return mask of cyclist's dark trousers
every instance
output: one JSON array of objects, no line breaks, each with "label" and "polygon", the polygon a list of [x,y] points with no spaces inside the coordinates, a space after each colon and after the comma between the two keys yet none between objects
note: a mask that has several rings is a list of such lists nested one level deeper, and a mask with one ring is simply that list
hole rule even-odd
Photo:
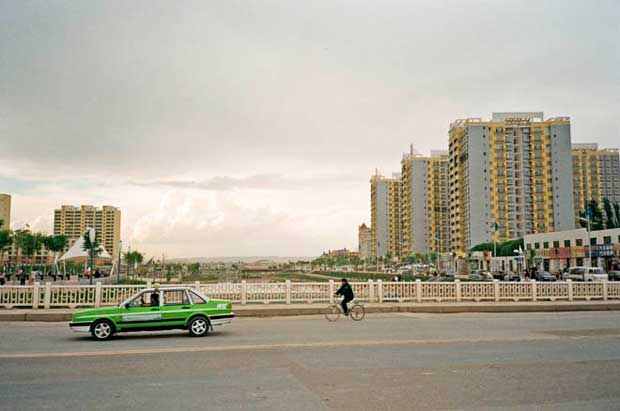
[{"label": "cyclist's dark trousers", "polygon": [[353,298],[348,298],[346,297],[342,300],[341,305],[345,314],[349,312],[348,311],[347,303],[353,300]]}]

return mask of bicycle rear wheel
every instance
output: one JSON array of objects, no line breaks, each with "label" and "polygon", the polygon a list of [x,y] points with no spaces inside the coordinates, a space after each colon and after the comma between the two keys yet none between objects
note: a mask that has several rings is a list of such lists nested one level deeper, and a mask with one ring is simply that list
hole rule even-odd
[{"label": "bicycle rear wheel", "polygon": [[340,315],[341,309],[335,304],[333,304],[326,308],[325,317],[326,319],[331,322],[337,321]]},{"label": "bicycle rear wheel", "polygon": [[363,306],[359,305],[354,305],[350,310],[350,314],[351,318],[355,321],[361,321],[365,316],[365,310]]}]

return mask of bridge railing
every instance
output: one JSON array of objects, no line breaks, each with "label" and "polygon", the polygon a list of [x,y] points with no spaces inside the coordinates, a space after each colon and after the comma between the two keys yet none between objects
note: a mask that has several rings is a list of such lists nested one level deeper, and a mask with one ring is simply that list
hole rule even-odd
[{"label": "bridge railing", "polygon": [[[569,280],[560,282],[501,282],[497,281],[487,282],[429,282],[415,281],[389,282],[370,280],[366,282],[351,282],[357,300],[376,303],[391,302],[470,302],[491,301],[495,302],[601,300],[620,299],[620,282],[573,282]],[[152,282],[148,281],[146,285],[109,285],[98,282],[94,285],[55,285],[49,282],[23,286],[12,285],[0,286],[0,308],[28,307],[33,309],[63,307],[100,307],[117,305],[142,289],[152,287]],[[327,282],[296,282],[250,283],[243,281],[236,283],[204,283],[196,282],[184,285],[197,289],[211,298],[229,300],[237,304],[278,303],[286,304],[303,303],[324,303],[335,300],[333,296],[340,283],[331,280]]]}]

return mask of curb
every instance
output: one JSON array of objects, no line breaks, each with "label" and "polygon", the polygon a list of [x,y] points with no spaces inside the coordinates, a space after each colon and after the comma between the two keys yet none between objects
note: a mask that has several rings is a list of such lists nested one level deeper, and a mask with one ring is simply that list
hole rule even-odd
[{"label": "curb", "polygon": [[[380,313],[418,313],[441,314],[470,313],[496,313],[553,312],[598,311],[620,311],[620,302],[606,302],[550,303],[524,303],[509,303],[489,304],[479,303],[469,304],[465,303],[453,304],[405,304],[401,305],[391,304],[376,306],[365,306],[367,314]],[[310,307],[306,306],[298,307],[292,306],[257,307],[245,306],[236,306],[233,311],[237,317],[250,318],[311,315],[319,315],[324,313],[325,307],[319,305]],[[16,310],[0,310],[0,322],[17,321],[62,322],[71,321],[72,311],[64,310],[26,310],[22,311]]]}]

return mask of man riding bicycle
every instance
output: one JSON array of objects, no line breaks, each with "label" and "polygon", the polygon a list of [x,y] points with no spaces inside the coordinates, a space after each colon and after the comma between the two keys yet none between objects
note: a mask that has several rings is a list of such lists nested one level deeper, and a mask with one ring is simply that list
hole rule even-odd
[{"label": "man riding bicycle", "polygon": [[340,295],[344,297],[341,303],[342,309],[343,307],[344,314],[348,316],[349,314],[347,303],[354,299],[354,294],[352,289],[350,285],[344,277],[341,281],[342,285],[335,293],[336,296]]}]

